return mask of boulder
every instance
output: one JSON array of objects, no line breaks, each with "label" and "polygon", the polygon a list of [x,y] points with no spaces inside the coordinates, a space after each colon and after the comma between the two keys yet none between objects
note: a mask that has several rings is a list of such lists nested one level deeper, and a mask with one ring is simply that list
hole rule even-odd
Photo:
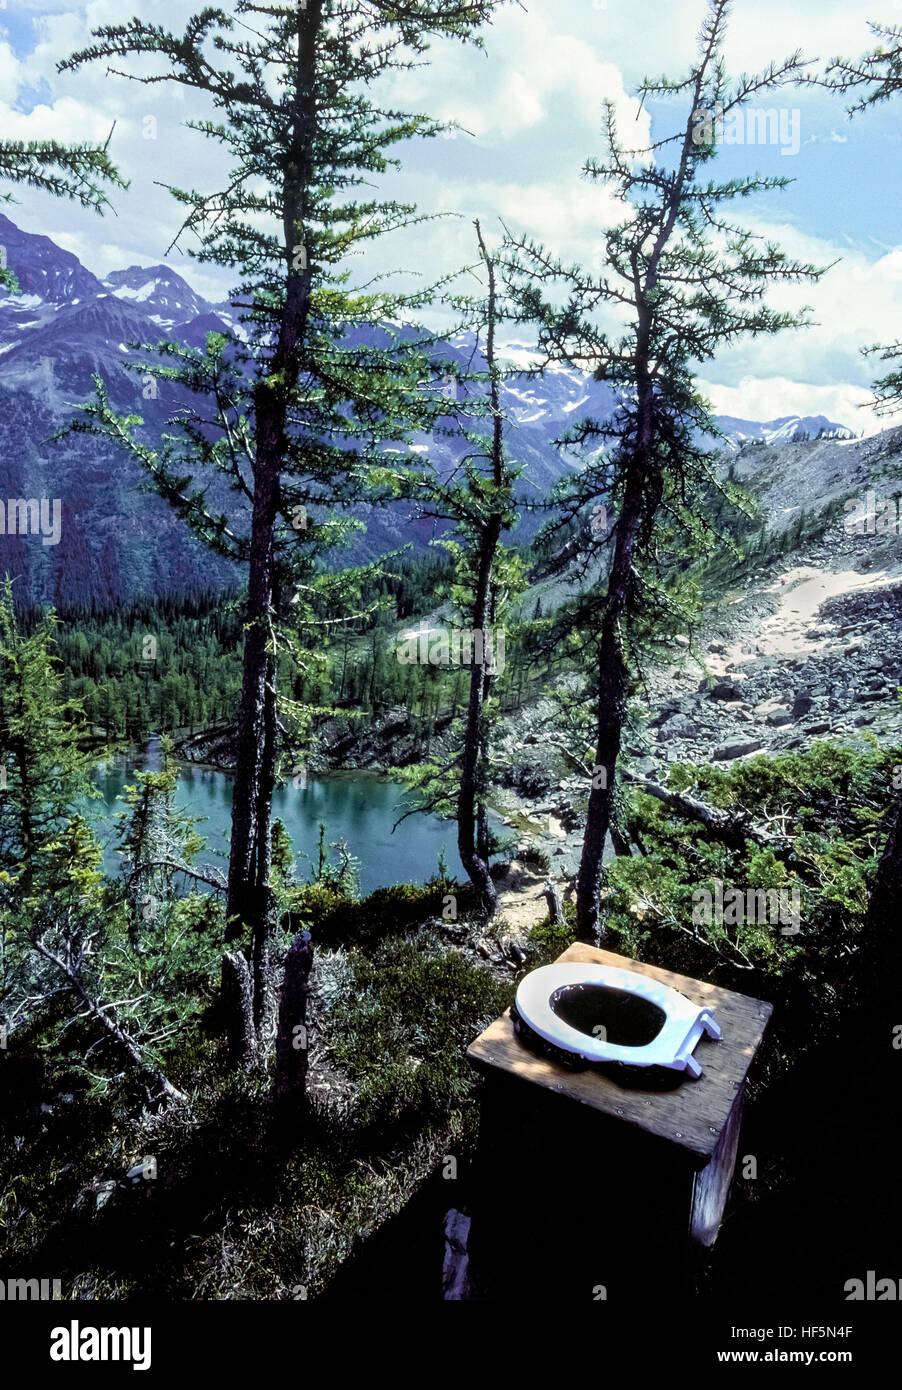
[{"label": "boulder", "polygon": [[800,690],[796,692],[791,712],[791,716],[793,720],[798,720],[804,717],[810,712],[814,705],[814,701],[809,691],[805,690]]},{"label": "boulder", "polygon": [[726,702],[734,702],[743,700],[743,693],[739,687],[732,681],[718,681],[711,689],[709,693],[709,698],[713,700],[718,700]]},{"label": "boulder", "polygon": [[658,738],[663,741],[670,741],[683,738],[694,738],[698,732],[697,725],[684,714],[677,714],[666,723],[659,731]]},{"label": "boulder", "polygon": [[712,761],[722,761],[731,760],[760,751],[764,746],[763,740],[757,739],[738,739],[726,743],[715,749],[712,755]]}]

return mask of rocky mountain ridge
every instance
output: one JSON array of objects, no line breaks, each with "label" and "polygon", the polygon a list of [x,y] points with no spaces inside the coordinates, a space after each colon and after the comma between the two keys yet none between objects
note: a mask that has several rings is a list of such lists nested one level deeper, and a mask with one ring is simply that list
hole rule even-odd
[{"label": "rocky mountain ridge", "polygon": [[[145,489],[143,472],[131,458],[86,435],[54,443],[51,436],[73,417],[75,403],[91,398],[95,373],[104,378],[114,408],[143,416],[148,441],[160,435],[169,416],[185,402],[174,385],[148,400],[141,374],[126,369],[142,360],[129,344],[154,341],[165,335],[200,348],[211,330],[243,335],[240,315],[228,304],[207,302],[179,273],[164,265],[131,266],[100,279],[47,237],[24,232],[0,214],[0,254],[19,280],[19,294],[0,294],[0,497],[60,498],[64,517],[61,544],[45,548],[35,536],[0,536],[0,571],[14,574],[21,599],[60,604],[79,600],[111,603],[150,593],[158,595],[189,588],[232,586],[239,578],[228,564],[202,549],[164,503]],[[553,443],[582,414],[609,415],[615,404],[610,388],[568,367],[553,367],[540,379],[528,375],[533,358],[528,345],[510,343],[504,354],[521,371],[503,386],[510,452],[524,467],[523,496],[534,501],[544,497],[559,477],[579,466],[579,460],[562,453]],[[423,551],[435,534],[435,524],[412,517],[406,505],[382,509],[353,508],[367,528],[343,555],[343,563],[358,563],[406,543]],[[762,424],[723,417],[724,445],[741,453],[745,442],[759,439],[770,449],[819,433],[835,438],[850,432],[822,417],[792,417]],[[439,431],[397,448],[394,453],[430,454],[441,471],[451,471],[466,446]],[[483,365],[473,336],[462,333],[445,344],[441,355],[460,370]],[[516,536],[526,540],[542,521],[541,513],[526,511]],[[231,494],[222,503],[235,507]]]}]

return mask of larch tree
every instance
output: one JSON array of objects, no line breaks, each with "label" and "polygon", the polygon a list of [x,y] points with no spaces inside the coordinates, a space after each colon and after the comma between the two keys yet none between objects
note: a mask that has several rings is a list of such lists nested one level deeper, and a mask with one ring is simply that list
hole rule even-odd
[{"label": "larch tree", "polygon": [[[577,936],[588,943],[598,940],[603,852],[615,805],[615,777],[625,719],[632,636],[654,606],[666,605],[666,597],[654,592],[662,518],[697,534],[706,524],[695,500],[719,485],[709,446],[716,430],[708,405],[694,385],[698,368],[742,336],[772,334],[806,323],[805,312],[781,312],[767,306],[766,295],[771,286],[816,279],[824,270],[790,260],[779,247],[732,223],[724,206],[783,187],[789,179],[751,174],[718,182],[709,177],[724,125],[752,102],[800,78],[806,67],[798,52],[754,75],[729,78],[722,54],[729,0],[711,0],[700,34],[698,53],[684,78],[645,80],[638,91],[642,102],[681,102],[683,111],[670,134],[641,150],[630,149],[621,138],[613,104],[605,104],[605,158],[586,163],[584,176],[610,190],[630,211],[625,221],[606,232],[599,275],[565,263],[529,238],[510,235],[505,258],[510,291],[537,321],[544,358],[588,369],[612,387],[617,405],[610,420],[583,420],[569,434],[567,444],[586,448],[585,467],[562,487],[557,497],[569,520],[582,519],[583,551],[598,558],[606,575],[580,608],[582,642],[591,648],[595,748],[577,890]],[[610,527],[593,528],[587,514],[601,505],[617,514]]]},{"label": "larch tree", "polygon": [[448,407],[447,433],[464,447],[456,467],[445,475],[427,459],[411,472],[405,491],[416,500],[423,515],[452,526],[451,537],[439,543],[450,547],[456,560],[452,598],[467,638],[467,653],[437,653],[469,665],[466,706],[458,751],[450,767],[427,764],[420,786],[425,808],[453,810],[456,816],[460,859],[489,918],[497,911],[497,893],[490,872],[490,839],[487,804],[489,773],[489,725],[492,687],[503,669],[504,651],[496,625],[503,619],[505,606],[518,586],[519,564],[502,544],[502,537],[517,521],[515,484],[520,471],[509,457],[505,443],[501,389],[505,378],[514,372],[500,361],[497,334],[502,323],[518,321],[510,308],[503,303],[495,254],[489,251],[478,219],[474,224],[486,297],[478,301],[455,300],[455,306],[476,329],[473,356],[482,360],[479,366],[445,375],[456,397]]},{"label": "larch tree", "polygon": [[472,605],[469,615],[473,633],[482,633],[481,661],[474,649],[465,721],[457,809],[458,845],[462,863],[491,917],[497,908],[497,894],[489,869],[489,844],[486,799],[488,764],[487,704],[498,661],[497,640],[493,630],[498,616],[498,552],[503,532],[515,521],[513,486],[516,475],[505,455],[496,338],[499,316],[497,270],[477,220],[476,231],[486,278],[486,355],[492,440],[487,446],[480,440],[470,439],[477,461],[481,451],[489,467],[488,476],[473,474],[462,522],[471,539]]},{"label": "larch tree", "polygon": [[[397,294],[368,280],[352,288],[348,261],[381,237],[419,219],[415,207],[369,193],[369,183],[399,162],[392,151],[405,140],[438,135],[443,127],[429,116],[386,109],[372,90],[381,80],[422,61],[431,40],[444,37],[480,45],[479,30],[504,0],[431,0],[408,5],[371,0],[311,0],[307,3],[259,4],[238,0],[231,12],[209,7],[192,17],[181,35],[139,18],[96,31],[93,44],[61,65],[69,70],[100,61],[141,83],[174,83],[211,101],[217,116],[190,121],[188,126],[231,157],[228,181],[214,192],[169,188],[186,213],[179,237],[194,233],[200,242],[191,255],[239,274],[232,302],[242,310],[243,334],[212,334],[205,353],[162,344],[158,376],[178,382],[198,399],[154,448],[135,439],[136,417],[116,418],[102,392],[81,424],[136,449],[157,487],[206,542],[248,567],[242,688],[238,718],[227,914],[233,936],[249,935],[257,1051],[269,1051],[276,1021],[269,958],[275,908],[271,884],[271,804],[278,759],[277,673],[283,605],[298,595],[297,620],[322,550],[341,538],[351,521],[334,512],[384,484],[387,474],[386,444],[434,418],[435,400],[418,388],[429,367],[422,347],[392,326],[428,302],[429,290]],[[225,481],[246,510],[243,520],[227,517],[210,475]]]}]

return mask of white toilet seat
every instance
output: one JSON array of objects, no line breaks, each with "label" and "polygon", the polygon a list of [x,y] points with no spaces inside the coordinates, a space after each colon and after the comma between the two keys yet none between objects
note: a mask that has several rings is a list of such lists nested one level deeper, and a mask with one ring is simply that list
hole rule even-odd
[{"label": "white toilet seat", "polygon": [[[542,967],[528,974],[520,983],[516,997],[516,1011],[531,1029],[548,1042],[589,1062],[616,1062],[635,1067],[658,1066],[687,1071],[694,1079],[702,1075],[702,1069],[691,1053],[703,1033],[719,1041],[723,1035],[711,1009],[698,1006],[670,987],[637,972],[595,963],[566,962]],[[662,1009],[666,1016],[658,1035],[644,1046],[617,1045],[599,1037],[592,1037],[569,1024],[553,1010],[551,1000],[559,989],[580,984],[608,986],[644,999]]]}]

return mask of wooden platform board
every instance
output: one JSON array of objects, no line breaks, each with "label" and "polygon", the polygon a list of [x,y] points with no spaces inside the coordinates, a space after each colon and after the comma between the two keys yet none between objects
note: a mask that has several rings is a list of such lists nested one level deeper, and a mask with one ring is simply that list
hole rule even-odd
[{"label": "wooden platform board", "polygon": [[467,1055],[474,1065],[496,1076],[506,1073],[573,1100],[675,1144],[705,1162],[712,1158],[742,1091],[748,1070],[760,1045],[772,1008],[769,1003],[577,942],[560,955],[556,963],[576,961],[593,962],[634,970],[672,987],[697,1004],[713,1008],[724,1035],[721,1042],[702,1037],[693,1053],[704,1070],[697,1082],[685,1077],[675,1090],[644,1090],[621,1085],[608,1074],[592,1068],[574,1073],[533,1053],[516,1037],[509,1011],[490,1025],[471,1045]]}]

